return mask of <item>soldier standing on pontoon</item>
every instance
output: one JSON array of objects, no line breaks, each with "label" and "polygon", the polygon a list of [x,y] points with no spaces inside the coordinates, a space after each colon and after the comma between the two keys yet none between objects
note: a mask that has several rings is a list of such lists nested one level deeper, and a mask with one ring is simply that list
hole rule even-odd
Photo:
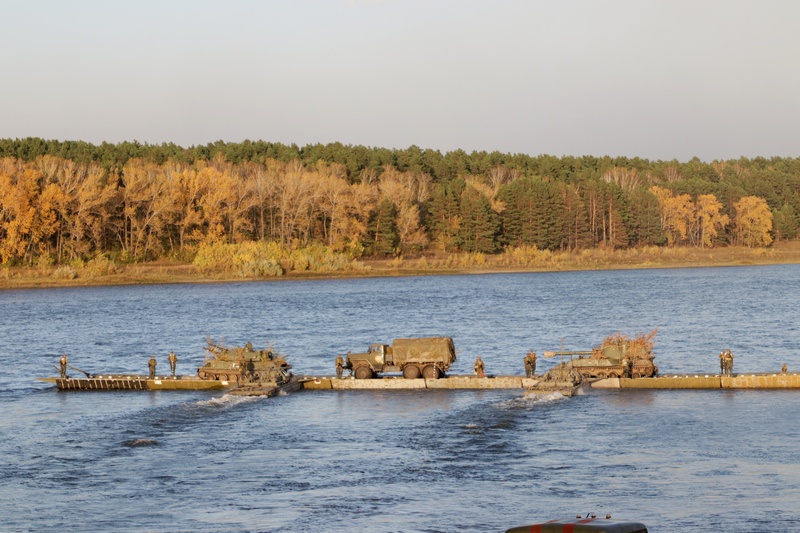
[{"label": "soldier standing on pontoon", "polygon": [[149,374],[150,379],[154,379],[156,370],[157,362],[154,356],[151,356],[151,357],[148,362]]},{"label": "soldier standing on pontoon", "polygon": [[344,361],[341,355],[342,354],[337,354],[337,356],[335,360],[335,366],[337,380],[342,378],[342,376],[344,365]]},{"label": "soldier standing on pontoon", "polygon": [[174,352],[175,351],[171,351],[168,357],[168,360],[170,367],[172,377],[175,377],[177,360],[179,360]]},{"label": "soldier standing on pontoon", "polygon": [[524,360],[526,375],[527,378],[532,378],[535,374],[537,359],[537,357],[533,350],[529,351]]},{"label": "soldier standing on pontoon", "polygon": [[726,352],[726,358],[727,374],[732,377],[733,373],[733,367],[734,357],[730,349],[729,348]]},{"label": "soldier standing on pontoon", "polygon": [[483,378],[484,376],[484,364],[481,358],[478,356],[475,362],[474,367],[474,372],[477,377],[479,377]]}]

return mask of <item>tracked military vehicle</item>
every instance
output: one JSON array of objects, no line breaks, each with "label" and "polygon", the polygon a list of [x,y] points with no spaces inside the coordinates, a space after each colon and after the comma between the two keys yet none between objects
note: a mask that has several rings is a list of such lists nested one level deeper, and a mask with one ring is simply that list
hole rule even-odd
[{"label": "tracked military vehicle", "polygon": [[202,379],[244,383],[267,382],[283,383],[291,380],[290,365],[269,346],[264,350],[255,350],[249,341],[244,347],[226,347],[215,344],[211,339],[207,339],[206,350],[208,354],[204,363],[197,371],[198,376]]},{"label": "tracked military vehicle", "polygon": [[348,353],[346,368],[350,368],[356,379],[369,379],[385,372],[402,372],[404,378],[413,379],[423,377],[427,379],[436,379],[443,376],[457,358],[452,337],[430,337],[425,338],[396,339],[389,345],[377,343],[372,344],[366,353]]},{"label": "tracked military vehicle", "polygon": [[658,330],[654,330],[649,335],[639,334],[633,339],[619,333],[606,337],[599,346],[590,351],[551,351],[545,352],[544,357],[569,356],[570,360],[562,363],[565,367],[578,372],[584,377],[593,378],[606,378],[625,377],[638,378],[656,376],[659,368],[654,364],[652,350],[654,346],[653,338]]}]

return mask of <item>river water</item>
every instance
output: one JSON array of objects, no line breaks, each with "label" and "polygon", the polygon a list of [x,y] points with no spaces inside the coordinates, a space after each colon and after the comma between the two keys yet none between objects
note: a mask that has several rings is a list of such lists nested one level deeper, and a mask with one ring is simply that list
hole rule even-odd
[{"label": "river water", "polygon": [[[235,531],[502,531],[511,526],[592,512],[639,520],[655,531],[796,531],[800,486],[800,391],[606,391],[572,397],[524,398],[521,391],[305,391],[269,399],[236,398],[219,392],[60,392],[33,377],[54,375],[59,355],[66,351],[72,365],[94,373],[113,371],[146,373],[149,355],[156,355],[162,373],[170,349],[179,354],[178,372],[192,374],[202,360],[206,336],[229,345],[272,342],[300,374],[331,374],[335,354],[364,349],[371,342],[411,336],[453,336],[459,356],[452,373],[470,373],[475,356],[482,356],[489,374],[521,374],[526,350],[587,349],[609,334],[648,332],[657,327],[656,360],[662,373],[717,373],[719,351],[729,347],[736,357],[734,372],[800,370],[800,265],[756,267],[516,274],[0,291],[0,480],[0,530]],[[555,363],[540,357],[539,372]]]}]

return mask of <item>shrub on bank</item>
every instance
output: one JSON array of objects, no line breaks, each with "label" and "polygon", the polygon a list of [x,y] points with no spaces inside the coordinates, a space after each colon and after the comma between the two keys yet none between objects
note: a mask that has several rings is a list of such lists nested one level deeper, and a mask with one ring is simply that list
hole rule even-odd
[{"label": "shrub on bank", "polygon": [[102,255],[100,255],[91,260],[86,263],[81,272],[81,275],[90,278],[94,278],[114,274],[117,272],[117,266],[114,261]]},{"label": "shrub on bank", "polygon": [[52,256],[48,254],[43,254],[37,257],[35,261],[35,265],[40,268],[47,268],[53,266],[55,262]]},{"label": "shrub on bank", "polygon": [[567,252],[555,253],[549,250],[540,250],[534,245],[524,245],[516,247],[507,247],[498,259],[500,265],[519,268],[543,267],[549,264],[559,261]]},{"label": "shrub on bank", "polygon": [[78,276],[76,272],[73,268],[69,266],[64,265],[59,267],[54,270],[52,276],[57,279],[72,280],[77,278]]},{"label": "shrub on bank", "polygon": [[219,243],[199,246],[193,264],[202,269],[232,272],[241,277],[276,277],[292,271],[309,271],[320,272],[343,271],[356,268],[356,264],[345,254],[335,252],[324,246],[317,244],[303,248],[288,248],[274,242],[247,242],[238,244],[227,244]]}]

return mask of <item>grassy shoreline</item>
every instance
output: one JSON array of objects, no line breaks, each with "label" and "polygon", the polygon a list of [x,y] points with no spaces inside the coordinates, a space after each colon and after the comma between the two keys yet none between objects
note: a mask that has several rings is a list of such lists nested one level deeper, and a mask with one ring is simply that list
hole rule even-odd
[{"label": "grassy shoreline", "polygon": [[418,257],[359,261],[352,269],[337,271],[293,271],[278,277],[242,277],[231,272],[202,269],[191,264],[167,261],[128,265],[117,265],[113,272],[88,275],[80,274],[74,279],[58,278],[55,267],[22,267],[0,268],[0,290],[10,289],[49,288],[186,283],[223,283],[257,281],[270,281],[437,275],[637,269],[771,265],[800,263],[800,241],[779,243],[767,249],[731,247],[706,249],[692,248],[648,248],[624,250],[588,250],[576,253],[558,252],[539,252],[525,256],[466,254],[443,254]]}]

